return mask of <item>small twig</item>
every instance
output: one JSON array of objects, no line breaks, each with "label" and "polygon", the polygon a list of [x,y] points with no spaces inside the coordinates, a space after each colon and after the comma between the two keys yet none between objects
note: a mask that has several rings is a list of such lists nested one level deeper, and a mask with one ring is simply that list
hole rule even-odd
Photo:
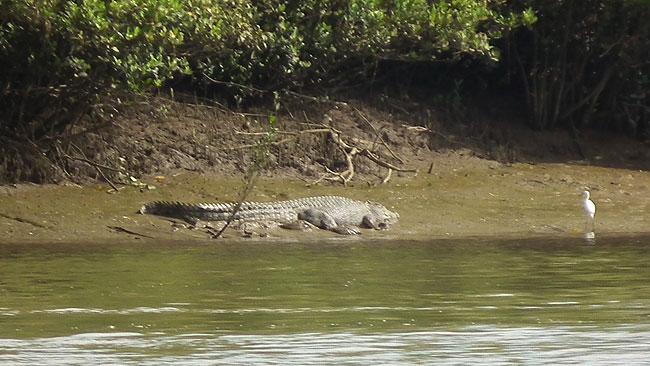
[{"label": "small twig", "polygon": [[133,235],[142,237],[149,238],[153,239],[154,237],[143,234],[138,233],[121,227],[119,226],[106,226],[110,229],[116,232],[121,232]]},{"label": "small twig", "polygon": [[358,149],[355,147],[353,147],[350,152],[342,150],[345,156],[347,165],[347,169],[342,173],[338,174],[344,186],[352,179],[355,173],[354,166],[352,159],[358,152]]},{"label": "small twig", "polygon": [[295,119],[295,118],[293,114],[289,108],[288,106],[283,104],[283,106],[287,112],[289,116],[291,119]]},{"label": "small twig", "polygon": [[[201,104],[194,104],[189,102],[172,100],[174,102],[182,105],[184,104],[192,106],[196,106],[207,107],[216,109],[220,109],[223,111],[233,112],[222,104],[213,99],[209,98],[200,97],[196,95],[191,95],[187,93],[183,93],[177,92],[177,96],[181,96],[185,100],[189,98],[193,98],[197,101],[200,100],[205,103],[210,103],[215,105]],[[161,98],[164,100],[169,100],[166,98]]]},{"label": "small twig", "polygon": [[308,126],[315,126],[327,128],[331,128],[330,127],[321,123],[305,122],[301,122],[300,124]]},{"label": "small twig", "polygon": [[233,112],[235,111],[231,112],[237,115],[241,115],[243,117],[268,117],[268,114],[258,113],[240,112]]},{"label": "small twig", "polygon": [[71,156],[62,151],[60,151],[61,155],[66,158],[68,159],[81,161],[86,163],[94,167],[97,167],[109,170],[116,172],[120,172],[125,174],[127,173],[124,169],[114,168],[101,164],[95,162],[86,158]]},{"label": "small twig", "polygon": [[41,228],[49,229],[51,228],[47,226],[39,223],[32,220],[16,216],[11,216],[6,214],[0,213],[0,217],[1,217],[23,223],[29,224],[33,226]]},{"label": "small twig", "polygon": [[386,184],[391,178],[393,170],[392,169],[388,169],[388,173],[387,174],[384,178],[381,183],[384,184]]},{"label": "small twig", "polygon": [[421,126],[411,126],[403,124],[402,123],[402,127],[409,131],[420,132],[432,132],[432,130],[428,128]]},{"label": "small twig", "polygon": [[[414,126],[402,125],[406,130],[414,132],[423,133],[427,133],[441,137],[443,139],[449,143],[463,146],[464,144],[462,142],[456,141],[448,136],[440,132],[421,126]],[[471,140],[475,140],[476,139],[470,138]]]},{"label": "small twig", "polygon": [[231,87],[236,87],[238,88],[247,90],[261,94],[264,94],[269,92],[270,91],[260,89],[250,86],[228,81],[229,82],[217,80],[212,78],[205,73],[203,73],[203,76],[213,83],[221,85],[225,85]]},{"label": "small twig", "polygon": [[[64,172],[64,174],[68,174],[59,164],[55,164],[45,153],[43,153],[35,142],[28,138],[27,139],[27,140],[32,148],[32,149],[36,154],[39,158],[44,160],[52,166],[56,171],[56,169],[60,170]],[[12,144],[15,142],[11,140]],[[17,148],[16,151],[20,151]]]},{"label": "small twig", "polygon": [[257,175],[256,171],[252,171],[250,176],[247,179],[246,185],[238,201],[233,210],[226,220],[225,225],[212,237],[217,240],[223,233],[231,224],[234,220],[235,216],[240,210],[247,197],[255,186],[255,182]]},{"label": "small twig", "polygon": [[375,154],[370,151],[366,149],[365,149],[361,151],[360,150],[359,154],[365,156],[372,161],[381,166],[390,169],[401,172],[410,172],[417,173],[417,169],[404,169],[383,161],[378,158]]},{"label": "small twig", "polygon": [[213,106],[205,104],[199,104],[174,100],[168,100],[171,102],[178,105],[185,106],[196,107],[205,108],[211,110],[216,110],[220,112],[229,112],[235,114],[240,114],[240,113],[232,111],[223,106],[219,104],[216,105],[218,106]]},{"label": "small twig", "polygon": [[357,112],[357,113],[371,128],[375,133],[377,137],[381,141],[383,145],[396,160],[403,164],[404,160],[394,153],[383,138],[380,133],[374,126],[370,121],[369,119],[365,117],[361,111],[355,107],[352,108]]},{"label": "small twig", "polygon": [[[55,144],[54,146],[58,155],[58,159],[59,161],[63,159],[61,158],[66,158],[65,153],[62,152],[59,147],[58,144]],[[72,176],[66,169],[64,165],[62,164],[58,164],[59,167],[68,178],[71,178]]]},{"label": "small twig", "polygon": [[[296,132],[280,131],[275,132],[278,134],[282,134],[291,136],[291,137],[276,141],[270,143],[270,145],[277,146],[290,141],[295,140],[299,135],[311,133],[328,133],[332,130],[328,128],[324,128],[322,129],[316,129],[304,130]],[[258,145],[256,144],[247,144],[229,148],[227,149],[231,150],[235,150],[252,148]],[[267,133],[259,132],[247,132],[235,131],[235,134],[248,135],[257,136],[264,135]]]},{"label": "small twig", "polygon": [[[274,146],[280,145],[287,142],[291,141],[295,139],[295,136],[281,140],[269,143],[269,145]],[[242,145],[234,147],[229,148],[229,150],[235,150],[253,148],[259,145],[255,144],[248,144],[246,145]]]},{"label": "small twig", "polygon": [[237,203],[228,217],[224,226],[212,237],[216,239],[219,238],[230,225],[237,215],[249,194],[251,193],[255,186],[255,182],[259,174],[259,171],[264,168],[264,165],[268,164],[269,147],[272,145],[282,143],[281,141],[274,141],[276,134],[274,126],[276,119],[269,118],[269,130],[266,136],[260,139],[256,145],[255,143],[256,150],[253,155],[253,162],[248,168],[245,175],[245,186],[241,193]]},{"label": "small twig", "polygon": [[417,169],[406,169],[398,167],[382,160],[374,153],[367,149],[360,149],[356,146],[346,143],[341,137],[342,132],[332,127],[327,128],[327,126],[323,125],[325,128],[329,130],[329,135],[332,140],[339,148],[345,156],[347,164],[347,169],[340,173],[334,172],[329,169],[330,168],[324,167],[331,176],[325,175],[308,185],[313,185],[325,180],[333,181],[338,180],[342,182],[345,185],[351,180],[354,174],[354,164],[352,158],[356,155],[363,155],[376,164],[385,168],[389,169],[389,174],[388,178],[389,180],[393,170],[404,172],[412,172],[417,173]]},{"label": "small twig", "polygon": [[[301,134],[316,133],[322,133],[329,132],[332,130],[329,128],[322,128],[318,129],[313,129],[303,130],[295,132],[291,131],[277,131],[274,133],[279,134],[280,134],[296,136]],[[234,130],[235,134],[244,135],[249,135],[256,136],[265,135],[268,133],[264,132],[246,132]]]},{"label": "small twig", "polygon": [[332,129],[330,128],[320,128],[316,129],[311,129],[303,130],[299,131],[300,134],[315,133],[320,133],[331,132]]},{"label": "small twig", "polygon": [[409,115],[409,112],[407,110],[400,106],[396,104],[389,101],[388,104],[392,107],[402,112],[403,114],[408,115]]},{"label": "small twig", "polygon": [[[257,136],[266,135],[269,133],[267,132],[247,132],[235,130],[234,133],[238,135],[244,135]],[[300,132],[282,131],[277,131],[274,133],[278,134],[291,135],[298,135],[299,133]]]}]

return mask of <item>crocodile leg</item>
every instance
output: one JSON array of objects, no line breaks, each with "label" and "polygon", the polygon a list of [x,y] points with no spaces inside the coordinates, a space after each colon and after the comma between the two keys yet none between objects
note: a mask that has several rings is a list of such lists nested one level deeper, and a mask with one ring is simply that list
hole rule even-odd
[{"label": "crocodile leg", "polygon": [[298,212],[298,216],[299,220],[303,220],[312,224],[322,229],[345,235],[354,235],[361,234],[357,227],[347,226],[338,225],[334,219],[327,213],[317,209],[311,208]]},{"label": "crocodile leg", "polygon": [[302,230],[300,231],[310,230],[314,228],[316,226],[311,223],[303,220],[297,220],[297,221],[286,223],[281,224],[280,227],[285,229],[294,230]]},{"label": "crocodile leg", "polygon": [[365,215],[362,219],[361,227],[370,229],[381,230],[386,230],[390,227],[387,223],[383,222],[378,222],[378,220],[372,215]]},{"label": "crocodile leg", "polygon": [[329,230],[342,235],[357,235],[361,234],[360,230],[357,228],[353,226],[337,226],[337,227],[330,229]]}]

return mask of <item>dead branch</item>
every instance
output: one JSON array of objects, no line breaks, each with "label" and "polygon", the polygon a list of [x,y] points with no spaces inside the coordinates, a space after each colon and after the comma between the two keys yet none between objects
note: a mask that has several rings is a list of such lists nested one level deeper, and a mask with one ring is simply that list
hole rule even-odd
[{"label": "dead branch", "polygon": [[125,174],[127,173],[125,170],[104,165],[83,157],[71,156],[68,154],[64,152],[59,150],[60,154],[67,159],[80,161],[88,164],[94,167],[102,168],[108,170],[110,170],[116,172],[120,172]]},{"label": "dead branch", "polygon": [[[245,144],[247,145],[242,145],[234,147],[228,148],[230,150],[235,150],[252,148],[258,146],[257,144]],[[275,141],[268,144],[272,146],[277,146],[293,140],[296,138],[291,137],[289,138],[284,139],[277,141]]]},{"label": "dead branch", "polygon": [[426,127],[420,126],[411,126],[404,124],[402,124],[402,128],[403,126],[406,130],[416,132],[429,132],[429,133],[433,132],[432,130]]},{"label": "dead branch", "polygon": [[[269,132],[247,132],[235,130],[234,133],[238,135],[239,135],[260,136],[269,134],[267,133]],[[277,131],[274,133],[282,135],[296,135],[300,134],[298,132],[284,131]]]},{"label": "dead branch", "polygon": [[[79,160],[83,161],[92,166],[93,166],[102,177],[111,187],[115,192],[119,192],[119,190],[115,185],[104,173],[100,167],[100,164],[98,164],[88,159],[83,152],[79,147],[72,143],[71,142],[71,146],[72,146],[80,153],[82,157],[80,158],[76,158],[72,157],[67,154],[64,153],[64,156],[68,157],[72,159]],[[116,170],[119,171],[121,170]]]},{"label": "dead branch", "polygon": [[[345,156],[347,165],[347,169],[341,173],[336,174],[341,182],[345,186],[352,179],[355,173],[353,160],[352,159],[358,152],[357,147],[352,147],[350,151],[348,152],[342,149]],[[329,180],[334,180],[332,179],[325,178]]]},{"label": "dead branch", "polygon": [[[290,137],[277,141],[271,143],[269,144],[273,146],[277,146],[296,139],[300,135],[312,133],[326,133],[330,132],[330,128],[325,128],[321,129],[314,129],[304,130],[296,132],[284,131],[276,131],[277,134],[289,135]],[[266,132],[249,132],[235,131],[235,134],[243,135],[256,136],[266,135]],[[247,144],[229,148],[229,150],[235,150],[251,148],[257,146],[256,144]]]},{"label": "dead branch", "polygon": [[153,239],[153,237],[148,235],[142,234],[139,233],[119,226],[108,226],[106,227],[115,232],[124,233],[137,236],[140,237],[149,238]]},{"label": "dead branch", "polygon": [[391,178],[393,170],[392,169],[388,169],[388,173],[387,174],[384,178],[381,183],[384,184],[386,184]]},{"label": "dead branch", "polygon": [[378,155],[371,151],[365,148],[361,149],[358,147],[349,143],[345,142],[341,136],[342,132],[329,126],[329,135],[333,142],[338,145],[339,148],[343,153],[346,159],[347,169],[340,173],[334,172],[327,168],[326,168],[328,175],[324,175],[309,185],[317,184],[324,180],[334,181],[339,180],[344,186],[351,180],[355,173],[354,166],[353,157],[357,155],[363,156],[380,166],[389,169],[388,175],[384,178],[383,182],[387,182],[392,174],[392,170],[404,172],[412,172],[417,173],[417,169],[411,169],[401,168],[380,159]]},{"label": "dead branch", "polygon": [[417,173],[417,169],[408,169],[400,168],[394,165],[387,162],[381,160],[372,152],[366,149],[364,149],[359,152],[359,154],[364,156],[366,157],[378,165],[383,167],[389,169],[401,172],[408,172]]},{"label": "dead branch", "polygon": [[355,107],[353,107],[353,108],[362,119],[363,120],[369,125],[374,132],[377,137],[381,142],[382,144],[393,157],[394,158],[398,161],[403,164],[404,160],[393,152],[391,148],[388,145],[379,132],[369,120],[360,110]]},{"label": "dead branch", "polygon": [[[377,165],[384,168],[388,169],[387,175],[383,178],[382,183],[387,183],[390,179],[393,171],[417,173],[417,169],[403,168],[390,163],[382,159],[375,150],[360,146],[357,144],[364,144],[370,146],[376,146],[372,142],[362,139],[353,138],[346,142],[342,136],[343,132],[325,124],[303,123],[305,125],[319,128],[312,128],[299,131],[276,131],[275,133],[288,136],[281,140],[270,143],[270,145],[277,146],[296,140],[300,135],[326,133],[337,146],[345,158],[346,164],[346,169],[341,172],[336,172],[325,166],[325,174],[312,182],[308,183],[309,186],[317,184],[323,181],[337,181],[345,185],[351,181],[355,174],[354,157],[358,155],[365,157]],[[264,132],[253,132],[235,131],[235,134],[246,136],[261,136],[267,134]],[[230,148],[231,150],[254,148],[258,144],[248,144]],[[402,159],[391,151],[387,144],[382,140],[383,145],[390,152],[394,159],[403,164]],[[367,121],[372,127],[379,137],[379,132]]]}]

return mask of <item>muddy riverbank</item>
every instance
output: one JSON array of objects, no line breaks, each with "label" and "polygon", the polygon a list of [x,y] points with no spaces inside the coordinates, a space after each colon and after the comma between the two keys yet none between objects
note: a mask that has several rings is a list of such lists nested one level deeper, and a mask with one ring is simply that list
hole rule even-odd
[{"label": "muddy riverbank", "polygon": [[[385,185],[370,185],[365,182],[357,182],[348,187],[334,186],[306,186],[304,181],[296,178],[261,178],[249,199],[265,201],[328,194],[381,202],[401,215],[400,222],[388,231],[376,232],[365,230],[359,239],[376,238],[411,239],[474,236],[579,236],[585,228],[578,196],[583,187],[589,187],[597,205],[596,232],[600,234],[625,234],[649,232],[645,215],[649,207],[650,174],[646,171],[597,167],[577,164],[501,164],[495,161],[449,153],[436,155],[431,173],[421,172],[416,176],[396,177]],[[236,199],[242,183],[239,178],[182,173],[141,179],[148,187],[129,186],[116,193],[108,193],[107,185],[27,185],[7,186],[0,188],[0,242],[77,242],[81,243],[112,241],[210,241],[210,235],[203,231],[186,229],[165,219],[136,213],[143,203],[156,200],[175,200],[191,202],[232,201]],[[274,229],[268,232],[269,237],[253,239],[264,241],[286,240],[345,239],[335,234],[318,230],[308,232]],[[227,231],[225,238],[245,240],[237,231]]]},{"label": "muddy riverbank", "polygon": [[[266,201],[327,194],[379,202],[401,214],[400,222],[389,231],[364,231],[361,238],[427,238],[481,236],[579,236],[585,228],[579,201],[582,189],[589,188],[597,205],[596,233],[648,233],[646,214],[650,200],[647,196],[650,185],[650,151],[641,141],[588,132],[572,139],[566,131],[532,131],[500,108],[465,110],[463,123],[430,104],[388,100],[301,104],[278,115],[273,125],[267,110],[242,113],[219,107],[201,106],[157,98],[116,116],[111,123],[100,126],[80,124],[74,138],[60,143],[44,162],[39,174],[59,181],[57,185],[0,185],[0,242],[70,242],[211,240],[205,230],[191,230],[164,219],[136,213],[145,202],[160,200],[191,202],[235,201],[240,196],[243,172],[250,168],[261,141],[267,141],[266,167],[248,199]],[[309,233],[277,229],[258,241],[343,238],[317,229]],[[225,237],[244,240],[238,232],[229,231]],[[120,190],[109,194],[111,184]],[[345,188],[339,180],[344,176],[347,181]]]}]

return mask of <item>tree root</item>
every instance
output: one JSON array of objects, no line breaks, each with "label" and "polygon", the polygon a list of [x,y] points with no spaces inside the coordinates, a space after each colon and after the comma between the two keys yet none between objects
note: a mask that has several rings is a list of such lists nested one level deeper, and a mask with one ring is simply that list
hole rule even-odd
[{"label": "tree root", "polygon": [[402,168],[387,162],[380,158],[378,153],[365,148],[360,148],[344,141],[341,136],[342,132],[330,127],[329,135],[333,142],[336,143],[340,150],[345,155],[347,166],[346,170],[340,173],[332,171],[326,167],[327,173],[309,185],[317,184],[324,180],[333,181],[340,181],[344,186],[351,180],[355,172],[353,157],[357,155],[365,157],[381,167],[388,169],[387,175],[382,180],[382,184],[387,183],[390,179],[393,171],[417,173],[417,169],[407,168]]}]

